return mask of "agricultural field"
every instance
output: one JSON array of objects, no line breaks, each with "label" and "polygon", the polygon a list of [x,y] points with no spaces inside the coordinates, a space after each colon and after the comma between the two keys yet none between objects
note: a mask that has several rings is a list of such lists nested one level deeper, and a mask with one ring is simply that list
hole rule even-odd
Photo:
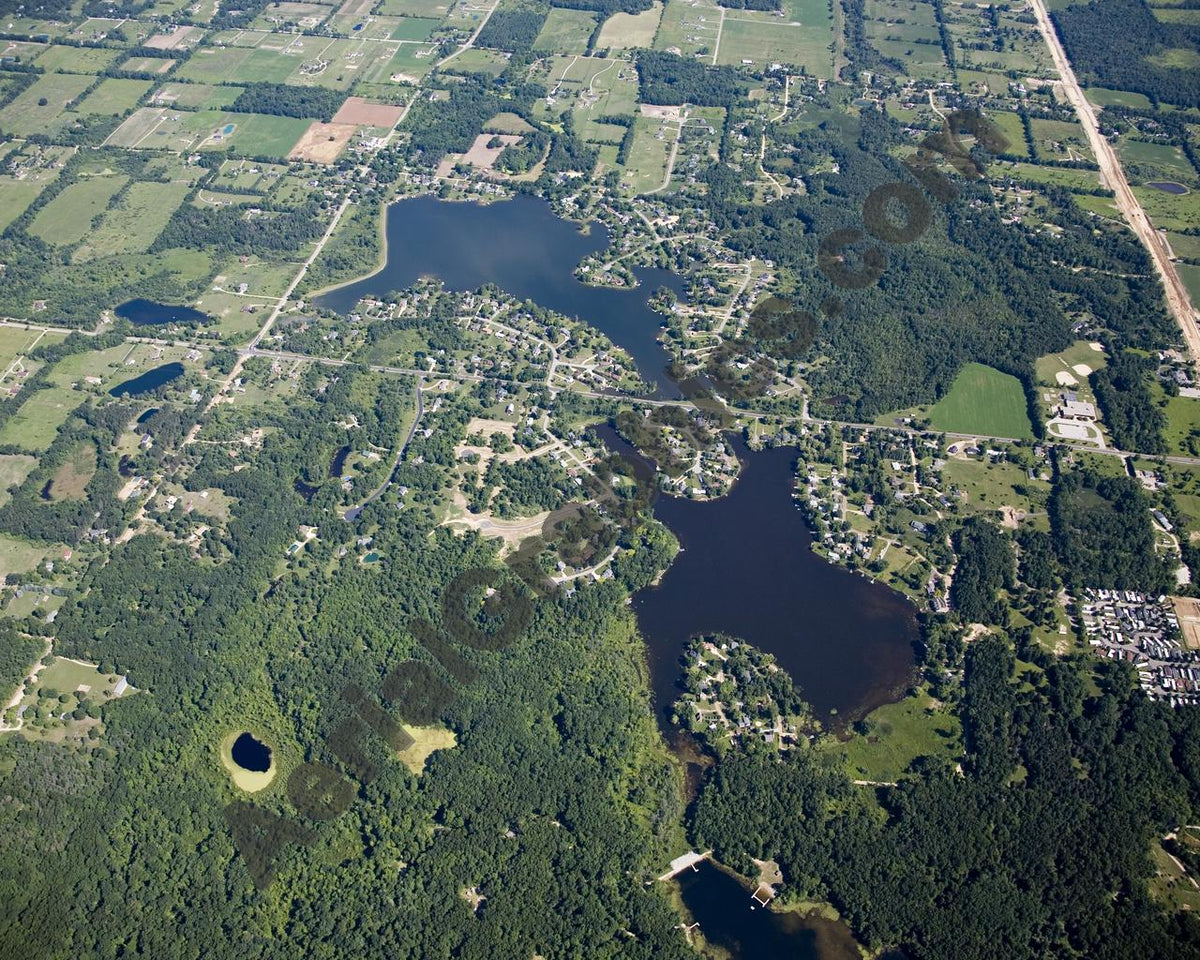
[{"label": "agricultural field", "polygon": [[64,112],[66,107],[83,93],[94,82],[94,77],[69,74],[46,74],[39,77],[33,84],[0,110],[0,131],[17,136],[56,132],[68,122],[69,118]]},{"label": "agricultural field", "polygon": [[109,78],[102,81],[97,88],[87,95],[77,108],[77,112],[86,115],[117,116],[135,107],[138,102],[152,87],[153,83],[147,80],[116,78]]},{"label": "agricultural field", "polygon": [[35,60],[35,65],[47,73],[98,74],[110,66],[122,55],[119,50],[104,48],[85,48],[62,45],[51,45]]},{"label": "agricultural field", "polygon": [[[588,42],[597,24],[597,15],[591,12],[561,8],[552,8],[546,18],[533,46],[534,50],[541,52],[577,55],[586,53]],[[601,44],[597,44],[598,48],[603,48]]]},{"label": "agricultural field", "polygon": [[146,252],[191,189],[191,183],[185,182],[160,183],[156,182],[139,182],[132,185],[105,214],[86,243],[76,251],[75,258],[81,260],[113,254]]},{"label": "agricultural field", "polygon": [[67,245],[79,242],[90,232],[94,220],[104,212],[112,200],[128,181],[128,177],[119,174],[89,176],[69,185],[39,210],[30,227],[30,233],[52,244]]},{"label": "agricultural field", "polygon": [[108,145],[142,149],[197,150],[221,150],[255,156],[286,157],[312,122],[306,119],[206,110],[193,112],[148,107],[139,109],[108,137]]},{"label": "agricultural field", "polygon": [[776,63],[802,67],[812,76],[827,79],[833,76],[832,50],[832,16],[827,3],[822,0],[789,0],[785,4],[784,17],[757,11],[732,10],[723,12],[719,22],[717,39],[714,43],[714,59],[717,64],[752,66],[763,70]]},{"label": "agricultural field", "polygon": [[597,50],[619,51],[631,48],[651,48],[663,17],[664,3],[657,0],[650,9],[634,14],[619,12],[613,14],[606,20],[595,44]]},{"label": "agricultural field", "polygon": [[978,433],[1001,437],[1024,438],[1032,436],[1024,392],[1020,383],[1016,378],[980,364],[971,363],[965,366],[955,379],[950,391],[926,412],[933,429],[956,433]]}]

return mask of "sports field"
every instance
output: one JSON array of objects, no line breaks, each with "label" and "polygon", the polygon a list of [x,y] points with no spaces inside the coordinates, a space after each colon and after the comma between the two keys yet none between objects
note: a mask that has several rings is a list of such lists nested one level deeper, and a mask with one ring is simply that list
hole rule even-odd
[{"label": "sports field", "polygon": [[972,363],[965,366],[956,378],[949,393],[935,404],[929,412],[929,419],[934,429],[958,433],[979,433],[992,436],[1020,438],[1033,437],[1024,392],[1020,382],[1017,378],[980,364]]}]

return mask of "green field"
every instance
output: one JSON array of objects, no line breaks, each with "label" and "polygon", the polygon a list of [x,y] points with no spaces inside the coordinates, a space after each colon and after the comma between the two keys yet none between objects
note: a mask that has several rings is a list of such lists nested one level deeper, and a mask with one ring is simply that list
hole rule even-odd
[{"label": "green field", "polygon": [[5,534],[0,534],[0,578],[12,573],[26,573],[32,570],[45,559],[61,557],[63,547],[53,544],[32,542]]},{"label": "green field", "polygon": [[93,219],[105,211],[109,203],[129,179],[123,175],[88,177],[66,187],[49,203],[39,210],[30,227],[30,232],[49,243],[64,245],[78,242],[91,230]]},{"label": "green field", "polygon": [[1114,90],[1101,87],[1088,87],[1085,91],[1086,96],[1089,101],[1098,107],[1113,106],[1125,106],[1137,109],[1151,109],[1151,102],[1144,94],[1127,91]]},{"label": "green field", "polygon": [[107,48],[52,45],[37,59],[35,65],[48,73],[97,74],[106,69],[121,55],[121,51]]},{"label": "green field", "polygon": [[766,12],[735,10],[727,11],[719,21],[719,47],[713,44],[717,52],[716,63],[732,65],[753,65],[762,69],[776,62],[804,68],[809,75],[829,79],[834,74],[830,45],[833,39],[832,18],[828,4],[822,0],[788,0],[783,19]]},{"label": "green field", "polygon": [[115,253],[145,252],[153,242],[192,188],[189,182],[158,183],[154,182],[139,182],[132,185],[116,205],[105,214],[94,232],[76,254],[78,260]]},{"label": "green field", "polygon": [[56,132],[65,122],[63,111],[66,105],[84,92],[93,82],[94,77],[69,74],[45,74],[0,111],[0,131],[18,136]]},{"label": "green field", "polygon": [[6,228],[28,208],[45,187],[44,183],[17,180],[7,177],[0,177],[0,231]]},{"label": "green field", "polygon": [[147,80],[120,78],[109,78],[102,81],[97,88],[80,103],[77,111],[82,114],[112,116],[120,115],[133,108],[141,97],[150,90],[154,83]]},{"label": "green field", "polygon": [[930,409],[929,419],[935,429],[959,433],[977,433],[993,436],[1020,438],[1033,437],[1028,417],[1025,396],[1020,382],[1017,378],[980,364],[972,363],[964,367],[955,380],[949,392]]},{"label": "green field", "polygon": [[597,22],[596,14],[586,11],[552,7],[533,45],[534,50],[543,52],[565,54],[582,54],[586,52],[588,42]]},{"label": "green field", "polygon": [[177,107],[197,110],[225,108],[232,104],[242,92],[244,88],[235,86],[220,86],[198,83],[166,83],[156,91],[151,104]]},{"label": "green field", "polygon": [[1169,230],[1185,230],[1200,224],[1200,190],[1192,189],[1181,195],[1171,194],[1159,189],[1143,185],[1133,185],[1131,188],[1143,208],[1156,227]]},{"label": "green field", "polygon": [[620,12],[612,14],[605,23],[597,40],[596,49],[620,50],[639,47],[651,48],[662,19],[664,4],[656,1],[649,9],[637,14],[632,14]]},{"label": "green field", "polygon": [[1117,149],[1130,180],[1177,180],[1186,184],[1195,180],[1197,174],[1180,147],[1170,144],[1144,142],[1123,137],[1118,144]]},{"label": "green field", "polygon": [[13,446],[32,453],[40,453],[47,449],[53,441],[59,427],[76,407],[86,399],[86,394],[66,388],[52,388],[38,391],[30,395],[0,431],[0,444]]},{"label": "green field", "polygon": [[[1024,163],[995,163],[989,169],[999,175],[1007,175],[1018,179],[1041,183],[1046,183],[1074,190],[1092,190],[1099,186],[1099,173],[1092,170]],[[1079,203],[1090,198],[1080,198]]]},{"label": "green field", "polygon": [[1193,305],[1200,304],[1200,266],[1189,264],[1177,264],[1176,267],[1179,273],[1181,279],[1188,290],[1193,301]]},{"label": "green field", "polygon": [[311,123],[307,119],[210,110],[190,112],[161,108],[142,108],[126,120],[108,139],[109,145],[146,149],[197,150],[222,150],[253,156],[285,157]]},{"label": "green field", "polygon": [[933,699],[923,690],[919,695],[879,707],[868,715],[863,722],[866,732],[853,734],[847,741],[828,741],[823,748],[843,761],[847,774],[853,779],[881,782],[892,782],[902,776],[917,757],[934,756],[953,761],[962,755],[960,722],[954,714],[936,708]]}]

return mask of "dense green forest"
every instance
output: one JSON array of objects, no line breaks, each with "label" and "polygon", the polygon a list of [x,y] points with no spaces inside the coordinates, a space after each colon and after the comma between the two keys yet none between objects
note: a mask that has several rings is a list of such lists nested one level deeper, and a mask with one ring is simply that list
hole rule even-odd
[{"label": "dense green forest", "polygon": [[1165,564],[1154,552],[1154,536],[1149,517],[1150,503],[1137,481],[1130,477],[1099,476],[1085,470],[1063,474],[1056,484],[1049,503],[1049,510],[1056,550],[1070,586],[1143,591],[1154,594],[1165,591],[1172,581]]},{"label": "dense green forest", "polygon": [[1186,107],[1200,107],[1200,74],[1190,62],[1200,51],[1200,24],[1160,21],[1144,0],[1093,0],[1089,3],[1052,10],[1051,14],[1068,55],[1082,78],[1107,87],[1140,92],[1151,98]]},{"label": "dense green forest", "polygon": [[234,111],[265,114],[330,121],[345,98],[341,93],[320,87],[309,87],[259,82],[247,85],[229,108]]},{"label": "dense green forest", "polygon": [[1193,958],[1200,949],[1200,923],[1190,913],[1165,914],[1147,895],[1150,843],[1189,816],[1200,782],[1197,778],[1195,714],[1151,703],[1138,692],[1123,665],[1100,665],[1097,692],[1087,693],[1088,664],[1024,652],[1039,659],[1034,683],[1018,684],[1008,641],[993,636],[969,648],[961,713],[968,751],[962,774],[943,761],[919,760],[913,777],[876,794],[850,783],[845,774],[813,751],[793,751],[780,760],[757,754],[735,756],[719,763],[695,807],[694,839],[700,849],[711,846],[719,858],[752,874],[749,857],[778,859],[789,891],[804,899],[830,899],[855,930],[872,945],[899,945],[912,956],[940,960],[1027,956],[1121,960],[1135,956]]},{"label": "dense green forest", "polygon": [[[763,162],[777,174],[804,176],[807,192],[790,194],[766,206],[755,204],[742,174],[716,162],[707,169],[708,208],[727,244],[738,252],[774,261],[792,276],[795,336],[780,329],[778,321],[763,324],[763,341],[753,328],[725,351],[787,360],[833,358],[804,371],[815,393],[814,410],[841,418],[864,419],[943,396],[964,363],[975,360],[1029,380],[1035,358],[1066,347],[1072,335],[1066,307],[1096,317],[1117,346],[1158,347],[1177,338],[1154,279],[1109,275],[1150,273],[1145,251],[1125,231],[1101,229],[1061,191],[1046,190],[1050,216],[1062,233],[1026,231],[1003,223],[985,188],[958,175],[951,181],[920,168],[909,169],[888,154],[906,141],[898,123],[869,110],[856,119],[815,105],[804,122],[776,131],[780,152]],[[895,196],[928,227],[908,233],[892,219]],[[948,203],[915,189],[913,176],[948,194]],[[811,173],[829,158],[835,160],[837,173]],[[810,353],[794,353],[806,341],[814,342]],[[1071,270],[1072,264],[1097,268],[1096,272]],[[885,198],[877,207],[867,202],[872,195]]]},{"label": "dense green forest", "polygon": [[[294,575],[278,577],[277,566],[300,523],[328,523],[320,506],[291,492],[291,480],[322,465],[330,425],[373,408],[393,424],[369,376],[344,367],[332,389],[309,389],[247,467],[213,447],[195,449],[189,487],[216,488],[234,499],[234,514],[219,532],[220,556],[198,563],[182,545],[157,536],[136,536],[86,572],[82,590],[61,609],[56,628],[60,650],[129,675],[139,691],[105,707],[102,745],[85,752],[9,738],[0,743],[0,789],[7,798],[0,884],[0,953],[38,957],[196,956],[201,944],[226,943],[223,956],[293,957],[295,946],[393,956],[689,957],[666,897],[641,879],[663,863],[664,839],[681,819],[678,783],[655,735],[625,591],[655,574],[640,565],[662,554],[650,549],[610,580],[530,604],[526,628],[494,651],[443,639],[463,636],[449,585],[480,569],[505,580],[504,596],[521,589],[480,539],[436,529],[427,508],[376,501],[362,515],[387,574],[337,555],[337,544],[355,533],[337,521],[311,543]],[[420,777],[389,756],[355,717],[370,715],[372,703],[398,719],[446,722],[458,744],[433,754]],[[266,792],[240,802],[217,758],[221,738],[242,728],[257,730],[275,749],[282,775]],[[415,446],[413,471],[451,461],[466,418],[450,410],[431,419],[439,431]],[[294,770],[335,770],[338,794],[348,805],[330,820],[328,804],[295,789]],[[427,697],[394,677],[421,676],[440,691],[431,717]],[[348,703],[348,683],[366,694]],[[14,529],[11,510],[0,527]]]}]

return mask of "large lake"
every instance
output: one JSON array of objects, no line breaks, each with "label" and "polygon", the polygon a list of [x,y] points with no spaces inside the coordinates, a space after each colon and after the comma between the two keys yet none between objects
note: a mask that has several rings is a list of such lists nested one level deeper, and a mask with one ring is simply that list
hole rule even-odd
[{"label": "large lake", "polygon": [[[898,696],[912,679],[917,628],[914,608],[903,596],[881,584],[832,565],[810,550],[812,535],[792,498],[797,452],[790,447],[751,452],[739,438],[732,439],[743,471],[728,496],[707,503],[661,496],[654,505],[654,515],[671,529],[683,548],[657,585],[638,592],[633,601],[641,630],[647,640],[653,692],[662,715],[679,695],[680,657],[688,639],[699,634],[723,633],[742,638],[769,653],[788,671],[822,722],[845,723]],[[608,427],[597,430],[609,446],[628,455],[633,450]]]},{"label": "large lake", "polygon": [[684,281],[674,273],[656,268],[635,269],[640,285],[632,290],[584,285],[573,274],[582,259],[609,246],[609,233],[602,224],[593,223],[585,233],[575,224],[556,216],[546,201],[524,195],[490,204],[444,201],[428,195],[391,204],[386,223],[387,255],[385,266],[369,277],[335,289],[315,300],[319,306],[345,314],[365,296],[380,296],[408,288],[422,276],[438,276],[449,290],[469,292],[491,282],[515,297],[590,323],[630,353],[644,381],[657,384],[656,397],[674,399],[681,397],[677,387],[665,374],[671,357],[657,338],[663,318],[648,307],[649,297],[663,285],[682,295]]}]

